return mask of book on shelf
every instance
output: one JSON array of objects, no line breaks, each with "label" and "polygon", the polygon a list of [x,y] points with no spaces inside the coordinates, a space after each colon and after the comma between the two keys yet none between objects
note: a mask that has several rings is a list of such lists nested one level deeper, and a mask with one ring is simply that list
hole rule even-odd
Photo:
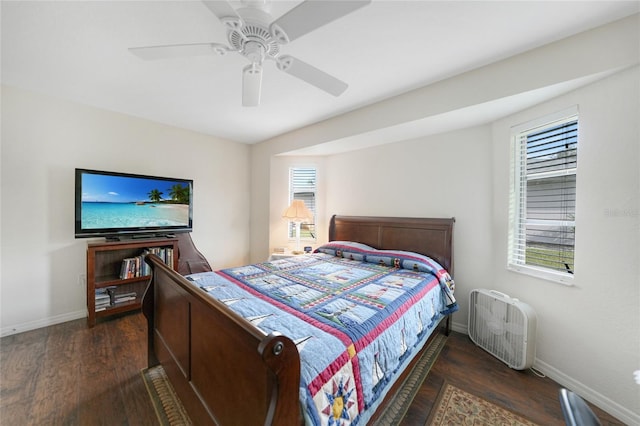
[{"label": "book on shelf", "polygon": [[144,257],[150,254],[154,254],[161,258],[166,264],[173,268],[174,255],[172,247],[153,247],[145,249],[139,256],[123,259],[119,277],[121,279],[128,279],[146,276],[150,275],[151,273],[150,267],[144,261]]},{"label": "book on shelf", "polygon": [[[144,250],[143,256],[150,254],[154,254],[161,258],[163,262],[172,268],[173,266],[173,258],[174,254],[173,252],[173,248],[169,247],[151,247],[153,248],[148,248]],[[145,266],[149,269],[148,265],[145,262]]]},{"label": "book on shelf", "polygon": [[137,296],[137,292],[127,292],[129,293],[125,293],[115,294],[114,298],[114,302],[115,304],[125,302],[123,301],[128,301],[135,300]]},{"label": "book on shelf", "polygon": [[100,304],[109,304],[111,303],[111,299],[109,295],[105,295],[103,298],[102,296],[100,297],[96,296],[95,301],[96,306]]},{"label": "book on shelf", "polygon": [[111,306],[110,302],[108,301],[106,302],[104,302],[96,303],[95,307],[95,311],[99,311],[104,310]]},{"label": "book on shelf", "polygon": [[101,289],[96,289],[95,296],[96,301],[101,300],[109,300],[110,298],[109,294],[104,287]]}]

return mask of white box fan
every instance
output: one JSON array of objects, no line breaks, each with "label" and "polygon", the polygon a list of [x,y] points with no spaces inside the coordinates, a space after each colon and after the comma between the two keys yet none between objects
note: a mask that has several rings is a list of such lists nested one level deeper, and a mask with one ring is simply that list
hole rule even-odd
[{"label": "white box fan", "polygon": [[536,317],[535,311],[528,305],[503,293],[493,290],[475,289],[470,292],[469,320],[468,329],[470,338],[474,343],[505,363],[512,369],[522,370],[532,367],[535,355]]}]

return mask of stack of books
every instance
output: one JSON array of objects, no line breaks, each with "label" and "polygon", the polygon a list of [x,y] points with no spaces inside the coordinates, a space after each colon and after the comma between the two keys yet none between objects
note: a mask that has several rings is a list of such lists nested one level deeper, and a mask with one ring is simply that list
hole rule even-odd
[{"label": "stack of books", "polygon": [[114,287],[108,287],[95,290],[95,310],[96,312],[104,310],[111,306],[111,297],[109,293],[109,289]]},{"label": "stack of books", "polygon": [[100,288],[95,290],[95,310],[96,312],[128,302],[135,301],[138,293],[134,292],[116,293],[117,286],[110,286],[108,287]]}]

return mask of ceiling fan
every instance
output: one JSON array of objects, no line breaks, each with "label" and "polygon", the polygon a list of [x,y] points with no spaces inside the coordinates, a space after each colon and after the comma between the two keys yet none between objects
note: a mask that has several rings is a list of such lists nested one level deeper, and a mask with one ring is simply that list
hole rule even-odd
[{"label": "ceiling fan", "polygon": [[274,21],[266,10],[267,0],[242,0],[243,7],[236,9],[227,0],[209,1],[202,1],[226,28],[228,45],[216,43],[200,43],[139,47],[128,49],[131,53],[145,60],[151,60],[212,54],[223,56],[229,52],[237,52],[249,60],[249,64],[243,68],[243,83],[242,106],[257,106],[260,102],[263,64],[264,60],[275,60],[278,69],[285,72],[335,96],[342,94],[349,85],[315,67],[289,55],[281,55],[280,47],[318,28],[369,4],[372,0],[343,0],[339,1],[305,0]]}]

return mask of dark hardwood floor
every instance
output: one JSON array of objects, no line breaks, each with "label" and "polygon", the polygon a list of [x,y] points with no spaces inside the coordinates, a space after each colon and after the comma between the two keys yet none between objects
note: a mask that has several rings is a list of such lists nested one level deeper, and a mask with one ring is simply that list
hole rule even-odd
[{"label": "dark hardwood floor", "polygon": [[[157,420],[139,371],[146,366],[146,323],[142,314],[130,314],[98,323],[94,328],[87,328],[85,320],[78,320],[6,337],[0,339],[0,425],[156,425]],[[550,379],[538,377],[529,371],[523,372],[512,370],[473,344],[465,335],[453,332],[401,425],[424,425],[440,389],[445,379],[456,386],[511,410],[541,425],[564,425],[558,399],[558,385]],[[601,410],[595,409],[604,425],[618,425],[622,424]]]},{"label": "dark hardwood floor", "polygon": [[146,323],[142,314],[134,314],[99,323],[94,328],[88,329],[85,320],[78,320],[2,338],[0,342],[1,397],[0,406],[0,424],[19,425],[157,425],[157,419],[139,371],[146,366]]},{"label": "dark hardwood floor", "polygon": [[[474,344],[467,335],[452,332],[447,342],[413,402],[402,424],[404,426],[424,424],[434,404],[438,394],[445,380],[457,387],[509,410],[542,426],[565,425],[558,397],[560,385],[548,378],[540,377],[529,370],[519,371],[508,368],[505,364]],[[620,421],[603,411],[592,405],[594,411],[604,426],[623,425]]]}]

